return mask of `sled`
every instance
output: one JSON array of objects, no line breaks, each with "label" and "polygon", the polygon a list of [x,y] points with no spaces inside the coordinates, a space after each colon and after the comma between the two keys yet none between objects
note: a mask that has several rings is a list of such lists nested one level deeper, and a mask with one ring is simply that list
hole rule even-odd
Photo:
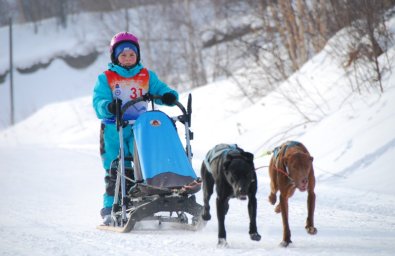
[{"label": "sled", "polygon": [[[168,222],[180,228],[190,230],[197,230],[203,227],[205,222],[201,218],[202,206],[196,202],[195,193],[201,189],[201,180],[196,175],[191,163],[192,155],[190,142],[194,134],[190,131],[191,117],[191,94],[188,98],[187,109],[178,101],[174,104],[183,112],[180,116],[171,117],[159,110],[155,110],[154,101],[162,98],[159,96],[146,95],[128,102],[121,108],[117,106],[116,115],[116,123],[120,141],[120,150],[118,158],[111,164],[111,171],[117,173],[114,200],[109,225],[100,225],[97,229],[126,233],[134,229],[136,223],[142,221],[157,221],[159,225]],[[132,158],[124,156],[122,126],[128,123],[133,123],[134,143],[134,154]],[[124,121],[122,115],[128,108],[145,101],[152,104],[151,110],[144,112],[134,121]],[[185,149],[177,132],[177,122],[181,123],[185,130]],[[126,161],[129,167],[124,166]]]}]

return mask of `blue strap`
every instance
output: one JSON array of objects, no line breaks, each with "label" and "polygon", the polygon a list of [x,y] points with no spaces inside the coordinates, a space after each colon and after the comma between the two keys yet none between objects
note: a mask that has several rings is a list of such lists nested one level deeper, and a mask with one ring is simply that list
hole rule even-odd
[{"label": "blue strap", "polygon": [[211,173],[212,173],[211,167],[210,166],[211,162],[215,160],[217,158],[222,155],[226,155],[229,151],[236,150],[238,149],[237,144],[220,144],[216,146],[208,152],[204,160],[204,162],[208,171]]},{"label": "blue strap", "polygon": [[287,149],[290,147],[301,145],[301,143],[297,141],[287,141],[287,142],[283,144],[280,146],[276,147],[273,151],[273,155],[275,159],[277,159],[276,163],[276,167],[278,167],[278,156],[281,150],[282,150],[282,155],[284,156]]}]

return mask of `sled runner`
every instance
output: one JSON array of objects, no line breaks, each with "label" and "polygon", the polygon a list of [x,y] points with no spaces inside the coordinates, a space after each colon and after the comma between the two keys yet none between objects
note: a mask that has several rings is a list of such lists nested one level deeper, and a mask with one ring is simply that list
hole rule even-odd
[{"label": "sled runner", "polygon": [[[112,162],[111,171],[117,174],[115,192],[110,224],[98,226],[99,229],[120,232],[130,232],[138,221],[155,220],[160,224],[164,222],[171,222],[187,229],[196,230],[202,226],[201,215],[203,207],[196,202],[195,193],[201,189],[201,181],[196,175],[191,164],[192,155],[190,141],[193,137],[193,133],[189,130],[191,122],[191,95],[189,95],[187,109],[178,101],[174,104],[182,111],[181,115],[174,117],[170,117],[165,113],[154,108],[154,101],[162,98],[160,96],[147,95],[128,102],[116,111],[117,128],[120,140],[120,152],[118,158]],[[133,122],[134,144],[134,153],[133,158],[125,158],[123,148],[123,132],[121,127],[133,121],[124,121],[121,116],[127,109],[143,101],[152,103],[152,109],[142,114]],[[185,149],[181,142],[176,127],[177,122],[183,123],[185,130]],[[132,167],[125,167],[125,161],[129,161]]]}]

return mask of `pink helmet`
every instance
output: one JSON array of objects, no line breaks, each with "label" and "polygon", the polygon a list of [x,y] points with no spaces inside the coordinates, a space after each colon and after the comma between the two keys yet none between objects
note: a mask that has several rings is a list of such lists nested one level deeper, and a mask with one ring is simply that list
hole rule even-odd
[{"label": "pink helmet", "polygon": [[138,40],[138,38],[132,34],[127,32],[120,32],[113,36],[112,40],[111,38],[110,47],[110,53],[112,62],[114,62],[115,64],[116,60],[114,54],[114,50],[116,46],[122,42],[126,42],[127,41],[132,43],[135,45],[136,45],[138,51],[137,56],[137,63],[141,62],[140,61],[140,50]]}]

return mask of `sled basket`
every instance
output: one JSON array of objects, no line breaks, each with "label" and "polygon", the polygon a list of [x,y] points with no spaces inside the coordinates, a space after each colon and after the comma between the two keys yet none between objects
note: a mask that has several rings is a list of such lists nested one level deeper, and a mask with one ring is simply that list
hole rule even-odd
[{"label": "sled basket", "polygon": [[[136,180],[143,180],[146,185],[147,189],[151,188],[165,190],[181,189],[188,185],[196,182],[197,178],[177,133],[176,127],[172,120],[163,112],[157,110],[147,112],[141,115],[136,121],[133,126],[133,130],[135,138],[134,158],[135,162],[134,175]],[[190,191],[196,192],[201,188],[195,184],[194,189]]]}]

